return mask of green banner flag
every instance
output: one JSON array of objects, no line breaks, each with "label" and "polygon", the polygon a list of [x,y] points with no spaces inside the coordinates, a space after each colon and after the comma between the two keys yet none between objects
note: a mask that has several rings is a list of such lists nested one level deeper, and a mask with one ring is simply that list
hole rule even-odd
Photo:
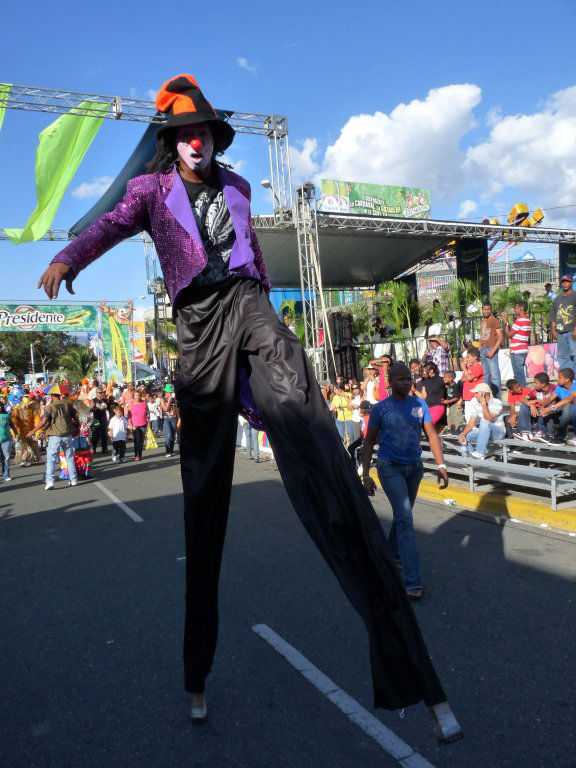
[{"label": "green banner flag", "polygon": [[0,128],[2,127],[6,106],[7,101],[10,93],[11,88],[11,84],[0,83]]},{"label": "green banner flag", "polygon": [[[40,133],[36,157],[36,179],[37,207],[30,216],[24,229],[4,229],[7,235],[14,244],[33,241],[42,237],[50,227],[62,198],[81,161],[92,142],[110,105],[91,101],[85,101],[57,120]],[[89,109],[95,114],[87,116],[80,113]]]},{"label": "green banner flag", "polygon": [[106,380],[122,380],[128,382],[132,381],[132,360],[130,352],[130,339],[133,320],[133,307],[131,303],[126,306],[113,306],[102,302],[100,306],[102,327],[101,332]]},{"label": "green banner flag", "polygon": [[95,305],[79,305],[75,304],[63,305],[49,304],[45,305],[37,304],[32,305],[24,304],[0,304],[0,332],[13,331],[57,331],[72,332],[98,331],[99,324],[98,309]]}]

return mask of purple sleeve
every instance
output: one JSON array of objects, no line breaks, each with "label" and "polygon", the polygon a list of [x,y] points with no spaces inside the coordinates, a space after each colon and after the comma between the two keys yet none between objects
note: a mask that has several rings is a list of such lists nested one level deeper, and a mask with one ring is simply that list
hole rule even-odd
[{"label": "purple sleeve", "polygon": [[128,182],[126,194],[111,212],[104,214],[54,257],[51,263],[60,263],[69,264],[76,275],[92,262],[123,240],[136,234],[146,228],[148,224],[148,213],[141,183],[137,184],[138,179],[133,179]]}]

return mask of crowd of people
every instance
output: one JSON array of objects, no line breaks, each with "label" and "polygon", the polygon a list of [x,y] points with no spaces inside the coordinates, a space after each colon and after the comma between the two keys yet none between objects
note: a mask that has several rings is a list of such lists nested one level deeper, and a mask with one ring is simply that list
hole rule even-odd
[{"label": "crowd of people", "polygon": [[79,473],[88,476],[93,457],[99,447],[102,455],[110,457],[112,462],[124,463],[127,459],[127,441],[132,441],[133,461],[142,461],[144,447],[157,448],[156,440],[163,430],[166,458],[173,457],[179,433],[179,414],[172,383],[137,384],[84,378],[78,387],[64,381],[54,381],[31,386],[0,381],[0,454],[2,465],[2,480],[10,483],[12,460],[21,467],[40,463],[42,450],[46,450],[45,490],[53,490],[56,474],[73,486],[77,484]]},{"label": "crowd of people", "polygon": [[[490,301],[483,302],[479,338],[467,342],[457,353],[459,365],[455,366],[449,342],[437,336],[430,336],[422,358],[408,360],[412,383],[410,394],[423,400],[429,408],[431,422],[440,435],[458,435],[464,455],[484,460],[490,442],[494,443],[506,437],[559,445],[576,445],[576,295],[571,275],[561,277],[561,291],[555,294],[550,284],[545,285],[546,295],[553,301],[550,316],[550,335],[557,344],[558,383],[552,383],[547,372],[535,374],[532,386],[527,386],[526,364],[532,328],[526,301],[520,300],[515,303],[511,319],[505,312],[496,318]],[[390,396],[389,369],[394,362],[390,354],[371,361],[364,370],[362,381],[337,377],[334,385],[324,388],[324,394],[335,419],[339,435],[359,461],[358,448],[366,431],[370,407]],[[507,339],[513,377],[506,381],[504,394],[500,374],[501,349]],[[568,430],[572,426],[575,437],[568,437]],[[505,415],[505,396],[510,412]]]}]

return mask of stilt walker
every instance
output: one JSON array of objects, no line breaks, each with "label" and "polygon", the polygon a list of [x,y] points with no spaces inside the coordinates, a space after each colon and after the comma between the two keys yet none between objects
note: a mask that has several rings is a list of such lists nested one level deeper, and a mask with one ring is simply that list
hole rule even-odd
[{"label": "stilt walker", "polygon": [[242,412],[255,426],[265,429],[293,507],[368,629],[375,707],[394,709],[424,701],[430,708],[440,741],[453,741],[462,735],[432,664],[377,515],[335,428],[305,352],[293,333],[277,318],[268,298],[270,284],[250,215],[250,185],[217,159],[233,141],[234,129],[218,116],[191,75],[179,75],[164,83],[157,96],[157,109],[166,115],[166,124],[158,133],[156,154],[148,167],[150,173],[130,180],[123,200],[109,213],[103,215],[54,258],[38,283],[55,299],[62,279],[71,293],[73,280],[82,269],[122,240],[146,230],[155,243],[176,321],[181,371],[176,391],[181,417],[181,471],[184,495],[187,582],[184,651],[185,689],[192,694],[192,719],[199,722],[206,717],[205,683],[213,663],[218,631],[218,584],[232,482],[238,412]]}]

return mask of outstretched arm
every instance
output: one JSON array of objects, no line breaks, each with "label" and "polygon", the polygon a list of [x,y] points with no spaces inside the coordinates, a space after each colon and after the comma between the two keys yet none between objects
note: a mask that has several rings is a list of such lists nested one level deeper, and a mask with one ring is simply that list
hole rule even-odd
[{"label": "outstretched arm", "polygon": [[128,184],[127,191],[124,197],[112,211],[103,215],[56,256],[40,278],[37,288],[43,288],[50,299],[57,297],[61,281],[65,280],[67,290],[73,294],[72,283],[79,272],[107,251],[123,240],[145,229],[148,221],[146,203],[140,186],[135,184],[132,179]]}]

